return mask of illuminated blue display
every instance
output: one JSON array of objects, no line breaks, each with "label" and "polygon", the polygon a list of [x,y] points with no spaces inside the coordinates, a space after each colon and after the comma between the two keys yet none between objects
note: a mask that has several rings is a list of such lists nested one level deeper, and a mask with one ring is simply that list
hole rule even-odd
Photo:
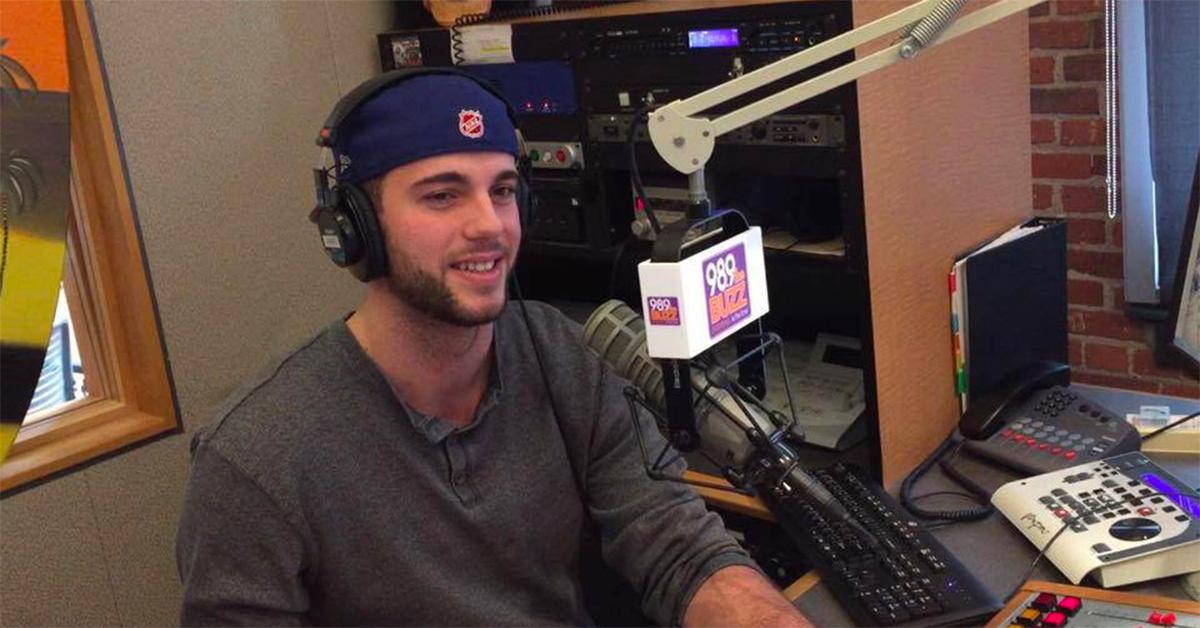
[{"label": "illuminated blue display", "polygon": [[738,29],[734,28],[727,29],[701,30],[692,30],[688,32],[689,48],[713,48],[736,47],[739,45]]},{"label": "illuminated blue display", "polygon": [[1151,473],[1147,473],[1142,475],[1141,479],[1144,483],[1165,496],[1173,502],[1182,510],[1195,517],[1200,517],[1200,504],[1190,496],[1186,495],[1158,476]]}]

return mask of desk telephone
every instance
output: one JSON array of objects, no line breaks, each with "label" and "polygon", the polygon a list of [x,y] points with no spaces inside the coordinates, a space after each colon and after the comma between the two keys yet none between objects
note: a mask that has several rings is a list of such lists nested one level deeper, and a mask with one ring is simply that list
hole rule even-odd
[{"label": "desk telephone", "polygon": [[1060,363],[1045,361],[1032,364],[1004,381],[994,390],[971,403],[961,419],[959,430],[965,440],[963,449],[1031,475],[1046,473],[1140,449],[1141,438],[1136,429],[1116,415],[1068,388],[1069,367]]}]

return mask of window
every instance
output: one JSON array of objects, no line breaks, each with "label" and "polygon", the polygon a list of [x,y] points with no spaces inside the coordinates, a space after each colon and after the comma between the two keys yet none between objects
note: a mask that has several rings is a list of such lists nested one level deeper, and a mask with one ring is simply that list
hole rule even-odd
[{"label": "window", "polygon": [[1132,304],[1158,304],[1168,301],[1173,291],[1193,173],[1200,150],[1200,56],[1200,4],[1192,0],[1116,1],[1117,12],[1120,114],[1120,174],[1125,252],[1126,301]]},{"label": "window", "polygon": [[78,344],[78,334],[67,303],[65,286],[60,284],[55,314],[40,375],[22,425],[29,425],[52,417],[67,409],[68,404],[85,401],[87,396],[85,376]]},{"label": "window", "polygon": [[[63,2],[70,89],[71,157],[70,207],[67,223],[67,256],[60,302],[66,305],[63,330],[54,332],[69,349],[58,353],[75,355],[57,366],[71,372],[72,392],[87,393],[28,415],[0,471],[0,490],[6,491],[179,428],[178,415],[139,235],[88,7],[82,0]],[[77,384],[73,375],[83,376]]]}]

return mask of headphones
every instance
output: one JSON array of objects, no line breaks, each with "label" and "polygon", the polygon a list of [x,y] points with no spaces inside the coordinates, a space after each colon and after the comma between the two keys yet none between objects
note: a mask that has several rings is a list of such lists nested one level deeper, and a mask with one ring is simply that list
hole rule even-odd
[{"label": "headphones", "polygon": [[349,269],[355,277],[364,282],[386,275],[388,267],[386,242],[370,195],[360,185],[336,181],[335,166],[325,167],[325,152],[335,146],[340,124],[357,108],[380,92],[397,84],[417,77],[435,75],[451,75],[468,79],[503,103],[510,121],[517,130],[518,160],[517,204],[522,228],[529,223],[533,203],[528,186],[529,163],[515,108],[496,87],[462,71],[448,68],[421,68],[390,71],[360,84],[340,99],[326,119],[316,141],[320,149],[313,173],[316,195],[316,205],[308,219],[318,227],[325,252],[337,266]]}]

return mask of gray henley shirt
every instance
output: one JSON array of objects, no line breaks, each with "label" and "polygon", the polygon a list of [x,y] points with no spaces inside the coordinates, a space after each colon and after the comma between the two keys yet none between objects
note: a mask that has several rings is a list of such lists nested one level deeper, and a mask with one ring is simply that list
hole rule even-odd
[{"label": "gray henley shirt", "polygon": [[[530,328],[512,303],[496,323],[490,387],[473,423],[462,429],[405,407],[341,320],[277,362],[230,399],[211,423],[193,437],[192,471],[177,539],[177,559],[184,590],[182,624],[264,623],[269,624],[478,625],[589,624],[579,573],[586,539],[597,538],[604,561],[640,592],[642,611],[659,623],[679,624],[693,593],[711,573],[731,564],[753,564],[691,488],[647,479],[622,391],[625,384],[582,347],[580,327],[549,306],[529,302]],[[541,347],[561,430],[534,357],[530,333]],[[663,443],[648,417],[639,417],[651,453]]]}]

